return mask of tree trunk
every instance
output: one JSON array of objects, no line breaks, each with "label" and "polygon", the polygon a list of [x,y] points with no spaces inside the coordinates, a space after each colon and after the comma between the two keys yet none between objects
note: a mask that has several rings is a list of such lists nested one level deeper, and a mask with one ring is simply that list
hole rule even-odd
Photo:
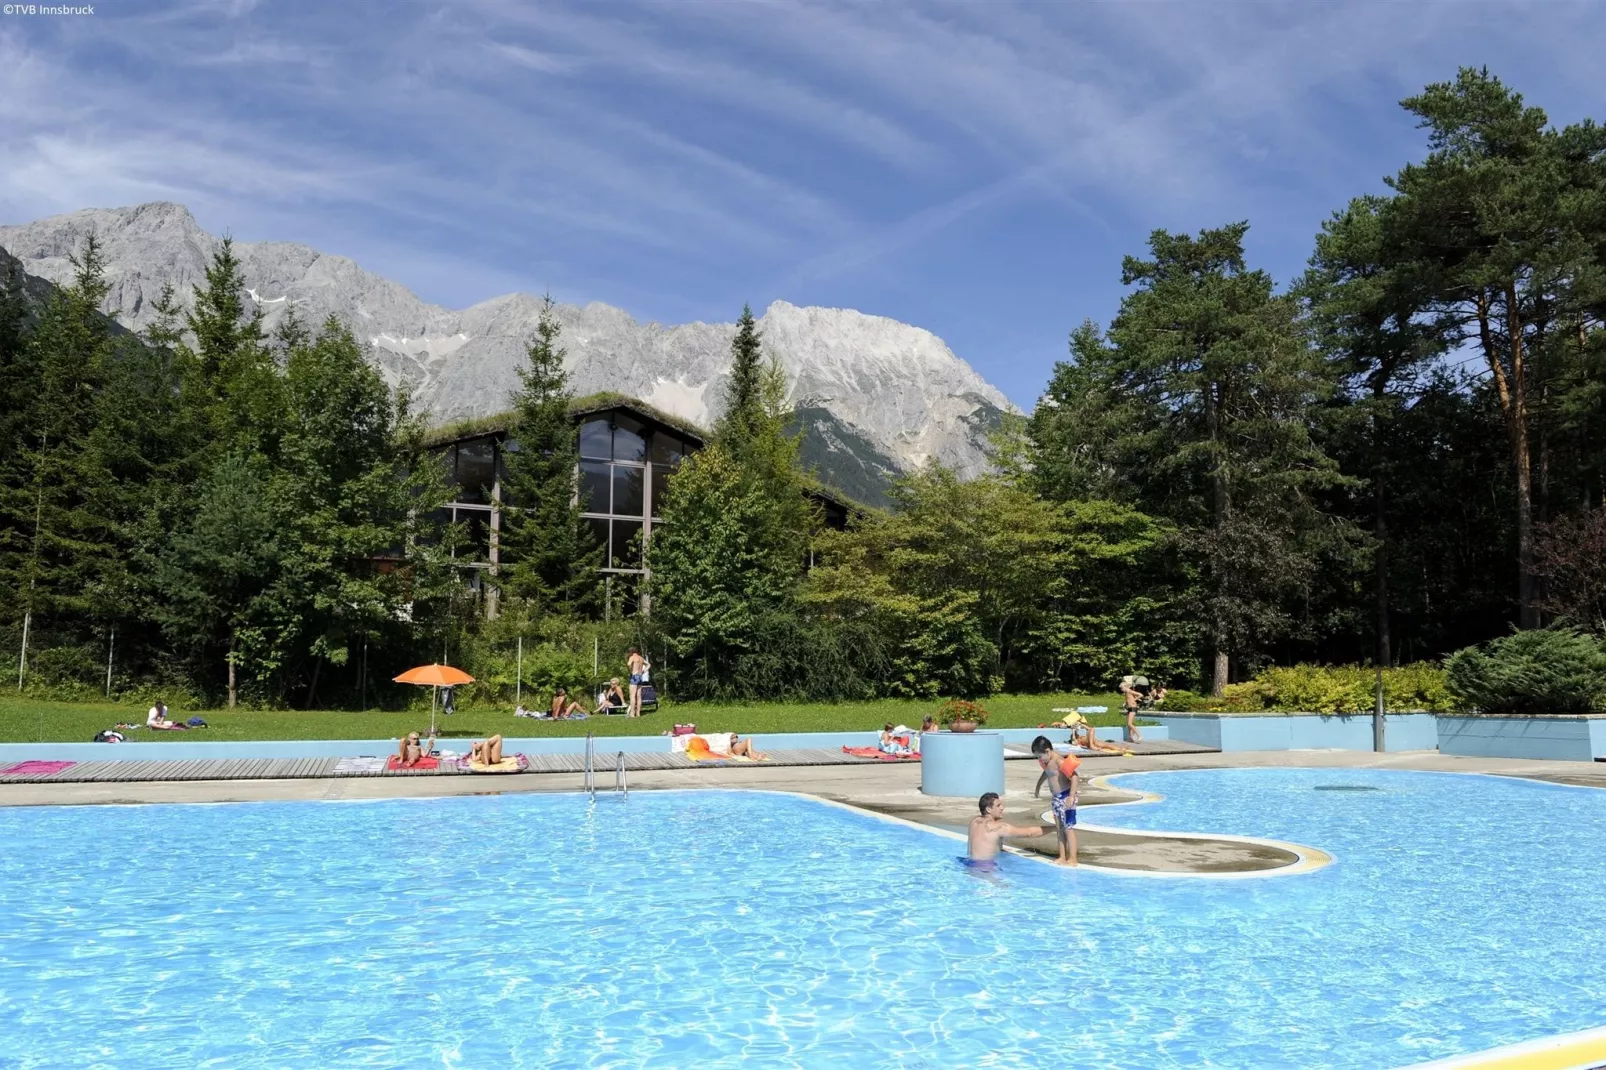
[{"label": "tree trunk", "polygon": [[1504,340],[1496,341],[1492,321],[1493,297],[1486,292],[1478,296],[1477,311],[1480,338],[1497,392],[1510,442],[1515,482],[1517,514],[1519,626],[1525,629],[1539,627],[1537,595],[1534,579],[1532,462],[1529,437],[1525,363],[1521,324],[1514,283],[1508,283],[1504,290],[1506,323]]},{"label": "tree trunk", "polygon": [[1212,685],[1211,695],[1218,697],[1222,695],[1225,687],[1230,681],[1230,654],[1218,644],[1213,660]]},{"label": "tree trunk", "polygon": [[237,689],[235,655],[235,636],[231,634],[229,644],[229,651],[227,656],[228,690],[227,704],[229,709],[235,709],[237,702]]},{"label": "tree trunk", "polygon": [[[1204,412],[1208,436],[1215,449],[1211,474],[1213,497],[1213,519],[1218,535],[1231,511],[1230,490],[1224,461],[1220,453],[1220,423],[1219,400],[1216,394],[1218,384],[1211,382],[1206,384],[1203,392]],[[1215,644],[1211,694],[1219,698],[1230,678],[1230,650],[1219,620],[1214,629]],[[1213,568],[1213,580],[1219,590],[1225,586],[1225,579],[1220,574],[1219,568]]]},{"label": "tree trunk", "polygon": [[[1373,420],[1373,442],[1375,454],[1374,478],[1374,536],[1376,543],[1374,563],[1374,587],[1376,622],[1376,639],[1375,664],[1385,668],[1391,666],[1391,643],[1389,614],[1388,555],[1388,536],[1385,512],[1386,507],[1385,452],[1377,412],[1374,407]],[[1374,389],[1375,407],[1380,408],[1385,394],[1380,386]]]},{"label": "tree trunk", "polygon": [[319,681],[322,666],[324,659],[320,657],[315,659],[314,668],[307,701],[306,709],[310,710],[314,708],[316,697],[316,691]]}]

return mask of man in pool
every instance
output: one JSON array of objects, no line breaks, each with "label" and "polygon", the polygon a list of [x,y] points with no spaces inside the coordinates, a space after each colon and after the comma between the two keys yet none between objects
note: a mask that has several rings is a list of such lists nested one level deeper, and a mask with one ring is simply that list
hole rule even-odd
[{"label": "man in pool", "polygon": [[968,839],[968,862],[978,868],[994,869],[1003,838],[1042,835],[1045,830],[1040,826],[1012,826],[1003,821],[1004,807],[998,793],[988,792],[978,800],[979,816],[970,821]]},{"label": "man in pool", "polygon": [[1058,863],[1077,866],[1076,809],[1079,789],[1077,773],[1081,759],[1072,754],[1061,758],[1047,737],[1039,736],[1031,744],[1032,753],[1048,778],[1051,794],[1051,805],[1055,820],[1059,850]]}]

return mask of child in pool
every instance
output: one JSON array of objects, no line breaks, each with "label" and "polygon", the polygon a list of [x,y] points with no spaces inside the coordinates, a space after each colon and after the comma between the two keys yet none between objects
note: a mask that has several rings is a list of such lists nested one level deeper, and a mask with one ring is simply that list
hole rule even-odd
[{"label": "child in pool", "polygon": [[1077,865],[1076,809],[1079,789],[1077,773],[1081,760],[1073,755],[1060,757],[1046,736],[1039,736],[1032,743],[1032,753],[1048,777],[1059,848],[1058,862],[1073,866]]}]

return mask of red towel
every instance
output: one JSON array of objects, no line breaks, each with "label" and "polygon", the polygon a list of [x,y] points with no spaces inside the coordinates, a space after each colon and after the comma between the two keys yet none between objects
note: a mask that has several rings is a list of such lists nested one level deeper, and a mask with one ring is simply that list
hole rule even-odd
[{"label": "red towel", "polygon": [[421,758],[418,762],[410,766],[403,766],[399,757],[391,754],[387,763],[387,771],[407,771],[414,770],[423,771],[434,770],[438,767],[439,759],[432,757]]},{"label": "red towel", "polygon": [[914,754],[900,756],[889,754],[881,751],[875,747],[852,747],[844,745],[842,748],[843,752],[856,757],[877,759],[885,761],[919,761],[919,754]]}]

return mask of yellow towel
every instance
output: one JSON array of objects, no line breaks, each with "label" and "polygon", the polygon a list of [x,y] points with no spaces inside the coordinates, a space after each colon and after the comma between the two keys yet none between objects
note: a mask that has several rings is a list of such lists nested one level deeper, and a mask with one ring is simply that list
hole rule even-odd
[{"label": "yellow towel", "polygon": [[489,765],[480,761],[470,761],[468,768],[475,773],[508,773],[520,771],[521,764],[517,756],[504,756],[500,762],[494,765]]}]

